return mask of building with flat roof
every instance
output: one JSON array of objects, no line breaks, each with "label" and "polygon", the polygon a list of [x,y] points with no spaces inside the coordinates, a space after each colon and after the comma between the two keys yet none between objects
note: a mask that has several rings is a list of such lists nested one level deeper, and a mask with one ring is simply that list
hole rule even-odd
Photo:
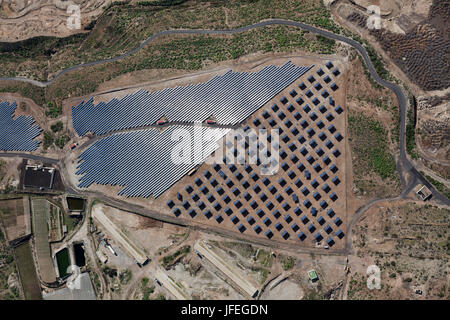
[{"label": "building with flat roof", "polygon": [[416,193],[421,200],[425,201],[431,198],[432,194],[430,190],[424,185],[419,185],[416,189]]},{"label": "building with flat roof", "polygon": [[52,189],[53,185],[54,177],[55,173],[55,169],[41,166],[26,166],[25,170],[24,187],[27,188],[37,188]]}]

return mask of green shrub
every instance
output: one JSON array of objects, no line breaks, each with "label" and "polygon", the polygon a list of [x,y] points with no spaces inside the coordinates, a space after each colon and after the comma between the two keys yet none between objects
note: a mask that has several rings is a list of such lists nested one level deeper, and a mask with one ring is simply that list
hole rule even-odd
[{"label": "green shrub", "polygon": [[52,125],[51,126],[51,130],[56,133],[57,132],[61,131],[63,129],[63,125],[62,121],[58,121],[58,122]]},{"label": "green shrub", "polygon": [[54,136],[52,132],[44,131],[43,140],[43,146],[44,150],[48,149],[54,142],[55,137]]}]

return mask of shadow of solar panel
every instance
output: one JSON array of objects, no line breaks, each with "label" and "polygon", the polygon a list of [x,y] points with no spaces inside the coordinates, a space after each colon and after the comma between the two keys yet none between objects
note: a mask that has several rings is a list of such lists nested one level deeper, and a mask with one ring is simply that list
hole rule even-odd
[{"label": "shadow of solar panel", "polygon": [[322,239],[323,241],[323,237],[320,233],[319,231],[314,237],[317,242],[321,241]]},{"label": "shadow of solar panel", "polygon": [[331,248],[335,243],[335,241],[331,238],[333,237],[329,237],[326,241],[326,242]]},{"label": "shadow of solar panel", "polygon": [[229,208],[226,208],[224,211],[228,217],[229,216],[232,214],[233,214],[233,210]]},{"label": "shadow of solar panel", "polygon": [[264,217],[265,213],[262,209],[258,209],[256,212],[257,216],[260,218]]},{"label": "shadow of solar panel", "polygon": [[238,230],[242,233],[246,231],[246,227],[242,224],[240,224],[238,228]]},{"label": "shadow of solar panel", "polygon": [[195,210],[193,209],[192,209],[187,213],[192,217],[190,218],[194,218],[197,214]]},{"label": "shadow of solar panel", "polygon": [[340,226],[342,223],[342,219],[341,221],[340,217],[336,217],[334,220],[334,224],[335,222],[336,226]]},{"label": "shadow of solar panel", "polygon": [[271,239],[273,237],[273,233],[269,228],[265,233],[266,237],[269,239]]},{"label": "shadow of solar panel", "polygon": [[286,230],[284,231],[283,231],[282,235],[283,239],[287,240],[290,236],[290,235]]},{"label": "shadow of solar panel", "polygon": [[203,213],[207,219],[210,219],[212,216],[212,212],[211,214],[210,210],[208,210]]},{"label": "shadow of solar panel", "polygon": [[267,66],[256,72],[234,72],[230,71],[223,75],[214,77],[207,82],[172,88],[167,88],[160,91],[149,92],[139,90],[120,99],[113,99],[108,102],[101,102],[95,105],[92,98],[72,107],[73,126],[78,135],[82,136],[89,132],[97,134],[103,134],[114,131],[152,125],[158,120],[165,116],[169,122],[205,122],[212,114],[219,124],[233,125],[241,122],[306,72],[312,67],[297,67],[289,61],[281,66]]},{"label": "shadow of solar panel", "polygon": [[215,219],[219,224],[223,222],[224,219],[223,218],[219,213],[215,218]]},{"label": "shadow of solar panel", "polygon": [[0,150],[5,151],[35,151],[41,142],[33,139],[39,136],[42,129],[38,126],[34,124],[35,122],[33,117],[21,115],[15,119],[13,118],[17,105],[15,102],[11,103],[7,102],[0,102]]},{"label": "shadow of solar panel", "polygon": [[301,232],[296,236],[300,239],[298,240],[304,241],[306,239],[306,235],[302,232]]}]

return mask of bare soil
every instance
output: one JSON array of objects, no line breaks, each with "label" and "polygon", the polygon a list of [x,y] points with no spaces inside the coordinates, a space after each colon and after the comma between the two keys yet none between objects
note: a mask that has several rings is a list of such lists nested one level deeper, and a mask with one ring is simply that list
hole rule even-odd
[{"label": "bare soil", "polygon": [[[55,1],[51,0],[4,0],[0,2],[0,41],[7,42],[13,42],[27,39],[39,36],[48,36],[65,37],[76,33],[83,32],[86,26],[103,12],[103,8],[113,1],[111,0],[81,0],[63,1],[59,0]],[[67,21],[71,14],[66,11],[71,3],[80,6],[81,20],[81,30],[70,30],[67,26]]]},{"label": "bare soil", "polygon": [[[382,203],[369,209],[354,228],[353,239],[355,255],[350,258],[351,276],[347,293],[349,299],[448,299],[448,254],[449,208],[441,208],[421,202],[412,202],[402,201]],[[368,290],[366,283],[367,279],[366,272],[368,265],[376,264],[381,269],[381,289]],[[415,290],[422,290],[422,294],[418,294]]]}]

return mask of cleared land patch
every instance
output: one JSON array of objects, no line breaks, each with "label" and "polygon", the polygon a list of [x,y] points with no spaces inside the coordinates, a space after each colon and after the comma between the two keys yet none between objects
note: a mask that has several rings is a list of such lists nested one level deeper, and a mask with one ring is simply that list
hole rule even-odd
[{"label": "cleared land patch", "polygon": [[5,228],[6,234],[8,241],[12,241],[28,235],[31,233],[31,226],[29,202],[28,196],[24,198],[9,200],[4,200],[0,201],[0,214],[2,221]]}]

